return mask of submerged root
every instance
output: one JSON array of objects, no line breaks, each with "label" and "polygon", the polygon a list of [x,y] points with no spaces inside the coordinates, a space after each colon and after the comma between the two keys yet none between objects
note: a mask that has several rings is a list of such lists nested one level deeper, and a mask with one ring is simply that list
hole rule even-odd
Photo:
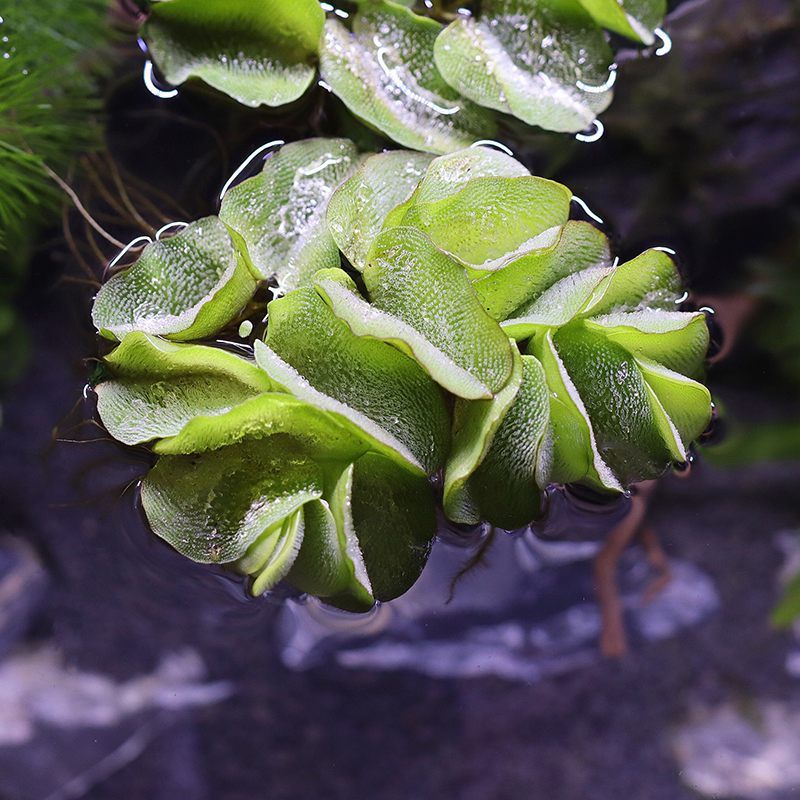
[{"label": "submerged root", "polygon": [[639,484],[637,493],[632,497],[631,511],[612,531],[595,560],[593,567],[597,598],[600,608],[602,627],[600,638],[600,649],[604,656],[611,658],[621,658],[627,651],[627,640],[624,627],[622,603],[616,577],[616,569],[620,556],[638,535],[650,562],[657,574],[644,593],[642,600],[643,604],[651,602],[654,597],[667,586],[671,578],[667,558],[652,527],[644,524],[650,500],[656,481],[650,481]]}]

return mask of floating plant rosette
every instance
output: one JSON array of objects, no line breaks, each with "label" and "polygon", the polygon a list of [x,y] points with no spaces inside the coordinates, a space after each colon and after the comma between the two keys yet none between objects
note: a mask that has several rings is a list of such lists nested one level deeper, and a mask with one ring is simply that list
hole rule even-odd
[{"label": "floating plant rosette", "polygon": [[630,483],[656,477],[687,456],[687,448],[711,420],[711,399],[700,380],[709,336],[703,314],[678,311],[683,289],[670,254],[654,248],[623,264],[612,258],[606,235],[588,223],[569,219],[572,195],[565,186],[530,174],[514,157],[481,146],[439,157],[405,150],[365,155],[347,140],[313,139],[285,145],[265,162],[262,172],[226,191],[218,217],[204,218],[145,247],[137,261],[108,280],[94,300],[93,320],[101,335],[119,343],[103,361],[96,385],[99,415],[111,435],[127,445],[149,445],[159,458],[141,485],[143,507],[154,532],[195,562],[223,564],[252,577],[251,591],[258,595],[283,580],[338,607],[358,611],[403,593],[419,578],[435,536],[437,503],[453,522],[519,529],[539,516],[543,490],[550,484],[581,483],[606,493],[621,493]]},{"label": "floating plant rosette", "polygon": [[[361,120],[403,146],[435,153],[450,153],[496,133],[496,111],[551,131],[575,132],[590,128],[612,99],[617,66],[605,31],[610,31],[646,46],[664,35],[658,27],[665,13],[665,0],[483,0],[475,10],[430,0],[418,5],[377,0],[344,3],[350,11],[312,0],[149,0],[141,36],[161,75],[174,86],[196,77],[247,106],[280,106],[299,100],[317,80]],[[147,74],[152,85],[152,63],[148,61]]]}]

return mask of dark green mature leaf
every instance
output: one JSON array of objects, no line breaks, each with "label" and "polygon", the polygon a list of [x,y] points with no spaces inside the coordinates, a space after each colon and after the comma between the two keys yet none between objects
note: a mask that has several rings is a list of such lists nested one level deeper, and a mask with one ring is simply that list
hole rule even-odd
[{"label": "dark green mature leaf", "polygon": [[601,456],[591,417],[574,382],[554,344],[553,331],[548,329],[541,335],[534,338],[529,345],[529,352],[535,355],[544,368],[550,393],[550,416],[549,431],[545,435],[544,443],[548,449],[543,455],[541,473],[543,482],[567,483],[584,480],[606,490],[621,491],[623,486]]},{"label": "dark green mature leaf", "polygon": [[185,556],[202,563],[228,563],[244,556],[250,546],[266,531],[300,509],[304,503],[322,496],[323,478],[321,469],[296,442],[285,436],[257,439],[204,453],[162,457],[146,477],[142,485],[142,503],[153,531]]},{"label": "dark green mature leaf", "polygon": [[638,358],[650,359],[684,375],[695,377],[702,371],[702,366],[709,340],[709,335],[704,315],[699,313],[653,311],[623,312],[588,318],[587,324],[597,326],[609,339],[622,345]]},{"label": "dark green mature leaf", "polygon": [[277,106],[293,101],[303,94],[314,78],[315,70],[313,64],[324,22],[324,13],[316,0],[171,0],[154,3],[143,31],[149,50],[167,80],[176,86],[194,75],[242,103],[255,107],[262,104]]},{"label": "dark green mature leaf", "polygon": [[389,460],[370,453],[355,461],[353,478],[352,511],[354,526],[375,599],[381,601],[391,600],[407,591],[417,580],[428,558],[436,528],[433,489],[424,477],[415,475],[399,467]]},{"label": "dark green mature leaf", "polygon": [[114,438],[131,445],[146,442],[152,439],[176,436],[193,417],[219,415],[263,392],[275,391],[268,376],[252,362],[224,350],[198,345],[178,344],[137,332],[127,335],[116,349],[103,360],[112,377],[97,385],[98,411],[105,427]]},{"label": "dark green mature leaf", "polygon": [[600,29],[578,0],[553,0],[543,3],[532,0],[483,0],[480,17],[459,17],[439,35],[434,47],[435,61],[446,81],[462,94],[480,105],[509,113],[530,124],[557,131],[578,131],[586,128],[611,101],[612,94],[607,85],[612,54]]},{"label": "dark green mature leaf", "polygon": [[541,462],[548,456],[547,447],[542,447],[549,420],[548,387],[544,370],[540,362],[533,356],[525,355],[523,359],[523,379],[513,402],[507,410],[484,458],[470,479],[470,492],[481,511],[481,517],[493,524],[509,530],[524,527],[540,514],[541,490],[548,482],[542,481],[541,472],[548,467]]},{"label": "dark green mature leaf", "polygon": [[326,22],[320,57],[320,69],[322,77],[353,113],[404,146],[424,151],[441,153],[453,151],[494,134],[494,123],[491,113],[465,100],[444,81],[431,56],[440,27],[438,23],[415,14],[407,8],[382,0],[366,0],[353,17],[353,33],[349,32],[338,20],[331,19]]},{"label": "dark green mature leaf", "polygon": [[[449,446],[449,419],[440,389],[415,361],[384,342],[355,336],[344,322],[338,319],[313,289],[300,289],[270,304],[270,322],[266,339],[267,348],[257,342],[257,360],[273,379],[297,396],[341,414],[397,452],[401,458],[432,474],[442,466]],[[274,358],[270,359],[268,348],[290,368],[282,370]],[[317,391],[304,391],[308,386]]]},{"label": "dark green mature leaf", "polygon": [[267,160],[261,173],[232,188],[225,194],[220,211],[220,218],[244,238],[254,267],[261,278],[275,277],[281,289],[287,291],[299,286],[310,286],[313,273],[322,268],[334,268],[340,265],[339,251],[328,230],[326,214],[330,197],[336,188],[357,169],[362,159],[354,145],[345,139],[311,139],[286,145]]},{"label": "dark green mature leaf", "polygon": [[192,224],[170,238],[148,244],[137,261],[125,271],[112,277],[99,291],[92,310],[93,322],[102,335],[112,339],[121,339],[130,332],[139,331],[180,341],[200,338],[215,333],[236,316],[255,291],[256,283],[244,240],[216,217],[207,217]]},{"label": "dark green mature leaf", "polygon": [[478,524],[482,519],[481,510],[470,492],[468,480],[485,457],[497,430],[518,392],[523,376],[523,365],[516,347],[511,347],[515,365],[507,384],[489,400],[467,401],[457,397],[454,408],[453,445],[446,465],[443,503],[444,511],[449,519],[462,524]]},{"label": "dark green mature leaf", "polygon": [[657,477],[665,471],[673,456],[670,446],[664,439],[653,413],[643,377],[634,359],[626,349],[578,321],[558,330],[553,338],[557,351],[580,394],[593,428],[599,453],[623,485],[638,480]]}]

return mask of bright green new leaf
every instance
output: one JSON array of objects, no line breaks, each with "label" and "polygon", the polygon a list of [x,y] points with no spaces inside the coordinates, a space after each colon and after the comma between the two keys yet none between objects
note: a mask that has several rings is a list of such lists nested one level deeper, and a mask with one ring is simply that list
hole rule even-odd
[{"label": "bright green new leaf", "polygon": [[484,145],[473,145],[467,148],[433,159],[416,189],[408,199],[389,212],[385,217],[384,227],[396,227],[414,203],[434,203],[452,196],[462,190],[470,180],[493,177],[506,178],[529,177],[530,173],[523,165],[505,153]]},{"label": "bright green new leaf", "polygon": [[457,397],[454,408],[453,443],[445,470],[443,508],[448,518],[461,524],[477,524],[482,520],[481,511],[469,490],[468,479],[485,457],[496,432],[518,391],[523,377],[523,365],[516,347],[511,347],[515,365],[507,384],[490,400],[478,400],[468,401]]},{"label": "bright green new leaf", "polygon": [[611,340],[625,347],[634,357],[655,361],[672,370],[694,378],[702,371],[703,361],[708,347],[709,335],[704,315],[699,313],[656,311],[639,311],[635,312],[623,312],[588,318],[587,323],[588,327],[596,326]]},{"label": "bright green new leaf", "polygon": [[635,311],[652,310],[675,311],[677,301],[682,292],[680,276],[672,259],[662,250],[650,249],[631,260],[615,267],[607,282],[603,286],[603,291],[583,313],[593,316],[611,313],[617,311]]},{"label": "bright green new leaf", "polygon": [[553,0],[543,3],[532,0],[484,0],[479,17],[458,17],[437,38],[434,50],[436,64],[447,82],[462,94],[480,105],[511,114],[529,124],[556,131],[575,132],[588,127],[599,113],[607,107],[612,98],[609,68],[613,57],[601,30],[578,0]]},{"label": "bright green new leaf", "polygon": [[655,41],[654,31],[661,22],[666,11],[666,0],[579,0],[599,25],[615,32],[650,45]]},{"label": "bright green new leaf", "polygon": [[162,457],[144,479],[141,491],[142,503],[153,531],[185,556],[202,563],[228,563],[244,556],[251,545],[266,531],[300,509],[304,503],[322,496],[323,487],[321,470],[296,443],[286,437],[273,438],[245,442],[205,453]]},{"label": "bright green new leaf", "polygon": [[256,283],[243,239],[216,217],[206,217],[190,225],[172,237],[148,244],[136,262],[102,286],[95,300],[92,312],[93,323],[104,337],[121,340],[128,333],[136,331],[182,341],[201,338],[215,333],[236,316],[255,291]]},{"label": "bright green new leaf", "polygon": [[[299,509],[284,519],[277,530],[269,535],[266,541],[257,541],[237,565],[242,565],[256,557],[259,564],[246,567],[246,574],[250,574],[254,579],[249,590],[253,596],[258,596],[272,588],[287,575],[298,554],[304,539],[304,518],[303,509]],[[250,553],[255,547],[255,552]]]},{"label": "bright green new leaf", "polygon": [[610,267],[602,267],[592,266],[577,272],[569,274],[554,283],[531,302],[516,311],[520,316],[501,322],[504,333],[517,340],[524,339],[536,334],[541,328],[562,326],[579,316],[603,290],[605,284],[614,270]]},{"label": "bright green new leaf", "polygon": [[177,86],[194,75],[244,104],[255,107],[260,105],[279,106],[299,98],[312,82],[315,72],[314,63],[325,16],[317,0],[171,0],[153,4],[143,31],[150,52],[167,80]]},{"label": "bright green new leaf", "polygon": [[116,349],[103,360],[111,376],[96,386],[98,412],[107,430],[118,440],[130,445],[139,444],[158,438],[176,436],[193,417],[219,415],[263,392],[274,391],[274,386],[266,374],[253,363],[225,350],[199,345],[178,344],[137,332],[127,335]]},{"label": "bright green new leaf", "polygon": [[341,414],[392,449],[404,460],[431,474],[437,472],[443,464],[449,445],[449,419],[441,391],[417,362],[386,343],[353,335],[348,326],[336,317],[314,289],[299,289],[271,303],[266,345],[256,342],[256,356],[259,363],[274,379],[296,396]]},{"label": "bright green new leaf", "polygon": [[493,136],[494,122],[491,113],[465,100],[444,81],[432,57],[433,46],[440,29],[439,24],[394,3],[383,0],[366,0],[352,17],[353,33],[336,19],[326,21],[320,56],[321,76],[354,114],[404,146],[427,152],[445,153],[467,146],[476,140]]},{"label": "bright green new leaf", "polygon": [[[514,178],[490,177],[473,179],[454,195],[435,201],[421,202],[416,193],[402,218],[393,213],[391,222],[395,225],[413,227],[426,233],[437,247],[455,258],[465,266],[489,271],[499,269],[533,248],[550,246],[557,235],[557,228],[568,220],[571,193],[565,186],[546,179],[528,176]],[[545,232],[551,233],[547,241],[541,241]]]},{"label": "bright green new leaf", "polygon": [[335,189],[357,169],[362,159],[354,145],[345,139],[311,139],[286,145],[268,159],[259,174],[233,187],[224,195],[219,217],[243,237],[257,273],[264,279],[275,277],[283,291],[310,284],[312,275],[319,269],[339,267],[340,262],[339,251],[328,230],[326,215],[329,200]]},{"label": "bright green new leaf", "polygon": [[407,200],[421,180],[433,158],[430,154],[407,151],[394,151],[374,155],[368,158],[356,173],[336,190],[330,200],[327,217],[329,229],[337,245],[356,269],[362,270],[366,262],[368,253],[388,214],[393,208]]}]

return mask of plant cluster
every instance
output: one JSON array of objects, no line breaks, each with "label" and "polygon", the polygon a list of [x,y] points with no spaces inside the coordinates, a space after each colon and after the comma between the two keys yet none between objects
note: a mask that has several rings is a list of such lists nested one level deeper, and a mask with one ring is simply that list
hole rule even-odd
[{"label": "plant cluster", "polygon": [[[712,416],[709,392],[698,382],[709,338],[703,313],[680,312],[681,281],[670,255],[655,248],[622,265],[611,256],[606,235],[587,223],[569,219],[571,192],[559,183],[533,176],[511,156],[480,146],[441,156],[409,151],[362,154],[346,139],[312,139],[286,145],[268,159],[260,173],[226,191],[219,215],[198,220],[174,235],[147,245],[134,265],[112,277],[97,294],[92,317],[101,335],[120,343],[104,360],[96,385],[100,418],[113,437],[129,445],[150,443],[159,459],[142,483],[142,503],[153,530],[184,555],[202,563],[222,563],[253,577],[252,592],[258,595],[282,579],[343,609],[363,610],[403,593],[415,582],[427,558],[436,527],[437,485],[444,513],[456,523],[487,522],[508,529],[523,527],[539,515],[542,491],[550,483],[581,482],[604,492],[622,492],[629,483],[658,476],[673,462],[681,462]],[[252,298],[268,284],[277,296],[263,309]]]},{"label": "plant cluster", "polygon": [[156,0],[148,4],[149,16],[141,31],[150,53],[166,80],[177,85],[195,76],[246,105],[280,106],[296,100],[306,92],[318,73],[322,82],[358,117],[405,147],[438,153],[450,152],[496,134],[496,110],[549,130],[574,132],[587,128],[611,101],[616,68],[603,28],[650,45],[666,8],[662,0],[483,0],[477,16],[463,8],[451,15],[429,0],[417,11],[389,0],[362,0],[351,14],[313,0]]}]

